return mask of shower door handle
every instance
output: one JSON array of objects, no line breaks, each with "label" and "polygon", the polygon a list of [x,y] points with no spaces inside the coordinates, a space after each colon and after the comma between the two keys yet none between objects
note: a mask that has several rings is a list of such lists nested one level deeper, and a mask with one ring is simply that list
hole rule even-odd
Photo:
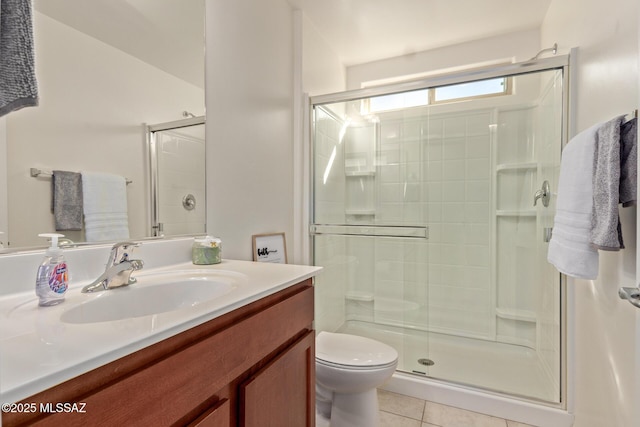
[{"label": "shower door handle", "polygon": [[542,183],[542,188],[535,193],[534,196],[534,203],[533,201],[534,206],[538,204],[537,203],[538,199],[541,199],[544,207],[548,207],[551,195],[550,185],[548,181],[546,180]]},{"label": "shower door handle", "polygon": [[633,306],[640,308],[640,288],[627,287],[619,288],[618,294],[621,299],[625,299],[629,301]]}]

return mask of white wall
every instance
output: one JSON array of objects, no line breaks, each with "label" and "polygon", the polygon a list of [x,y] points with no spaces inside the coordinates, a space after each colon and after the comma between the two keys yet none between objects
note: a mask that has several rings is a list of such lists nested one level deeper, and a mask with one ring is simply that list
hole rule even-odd
[{"label": "white wall", "polygon": [[346,90],[346,69],[330,46],[305,15],[302,22],[302,75],[303,91],[311,96],[332,93]]},{"label": "white wall", "polygon": [[403,56],[347,67],[347,89],[359,89],[362,83],[395,78],[402,76],[411,76],[420,77],[435,71],[441,74],[445,70],[454,70],[476,64],[491,64],[525,60],[535,55],[539,49],[539,33],[536,29],[489,38],[473,41]]},{"label": "white wall", "polygon": [[[37,73],[41,104],[34,108],[26,108],[9,114],[6,119],[8,154],[8,213],[12,247],[44,244],[36,234],[55,230],[51,210],[51,178],[31,178],[28,170],[32,167],[73,171],[104,172],[118,174],[134,180],[128,187],[129,224],[131,237],[147,236],[147,178],[145,142],[143,125],[180,119],[183,109],[199,115],[204,113],[203,90],[35,11],[34,22]],[[63,232],[74,240],[81,239],[81,232]]]},{"label": "white wall", "polygon": [[206,85],[207,125],[206,129],[207,151],[207,231],[223,240],[223,258],[252,259],[251,237],[254,233],[285,232],[287,236],[287,246],[292,248],[293,214],[293,57],[293,12],[286,0],[207,0],[206,5]]},{"label": "white wall", "polygon": [[[640,362],[635,357],[635,308],[617,297],[617,289],[621,286],[635,286],[636,231],[635,227],[636,215],[635,208],[621,209],[621,219],[626,249],[618,253],[600,253],[600,275],[596,281],[569,280],[569,287],[574,296],[570,310],[574,311],[572,344],[575,359],[572,409],[575,413],[575,427],[624,426],[637,425],[638,420],[633,418],[633,408],[637,406],[639,397],[634,390],[634,370],[640,369]],[[557,42],[562,52],[574,47],[578,48],[574,82],[575,110],[571,113],[575,118],[575,131],[579,132],[592,125],[639,107],[638,73],[638,37],[639,17],[637,0],[614,0],[607,2],[595,0],[553,0],[541,29],[541,45],[546,46]]]}]

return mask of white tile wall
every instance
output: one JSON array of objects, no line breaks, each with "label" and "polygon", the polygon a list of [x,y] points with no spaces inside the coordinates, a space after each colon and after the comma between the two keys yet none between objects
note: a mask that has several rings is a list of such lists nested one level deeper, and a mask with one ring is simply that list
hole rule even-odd
[{"label": "white tile wall", "polygon": [[[428,323],[430,328],[486,336],[492,323],[490,266],[491,262],[490,167],[490,112],[472,113],[473,114],[392,119],[381,118],[377,151],[375,223],[385,225],[424,225],[429,227],[428,241],[388,239],[376,239],[371,253],[370,239],[350,239],[347,243],[348,254],[356,256],[361,264],[373,265],[374,276],[370,277],[360,270],[353,288],[373,293],[376,299],[404,299],[421,304],[421,315],[410,317],[400,311],[395,315],[385,312],[385,321],[405,323],[409,320],[423,327]],[[469,310],[474,313],[473,321],[468,314]]]},{"label": "white tile wall", "polygon": [[[361,220],[383,225],[421,225],[429,227],[429,240],[353,238],[316,238],[316,261],[328,268],[317,280],[318,300],[317,324],[339,326],[339,309],[345,307],[338,290],[373,296],[377,299],[406,300],[419,303],[421,309],[407,317],[402,311],[384,313],[385,321],[402,324],[411,321],[413,325],[485,337],[489,335],[493,317],[490,272],[490,153],[489,112],[398,120],[382,118],[378,130],[380,135],[375,154],[376,161],[375,176],[369,180],[345,178],[345,148],[351,167],[355,153],[363,153],[372,136],[361,130],[346,134],[344,144],[337,140],[342,123],[321,111],[316,117],[315,192],[315,222],[342,223]],[[348,201],[349,193],[357,194],[356,187],[365,188],[373,183],[375,187],[375,216],[356,218],[345,216],[345,207],[368,200],[363,194],[360,200]],[[323,177],[335,146],[337,150],[326,184]],[[336,254],[343,254],[347,262],[335,262]],[[352,278],[342,286],[331,281]]]}]

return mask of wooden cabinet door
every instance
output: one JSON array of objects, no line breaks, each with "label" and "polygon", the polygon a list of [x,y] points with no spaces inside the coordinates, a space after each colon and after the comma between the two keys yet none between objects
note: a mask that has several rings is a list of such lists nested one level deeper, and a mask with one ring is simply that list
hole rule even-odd
[{"label": "wooden cabinet door", "polygon": [[244,427],[315,427],[315,333],[310,331],[274,359],[267,365],[253,376],[240,385],[240,425]]}]

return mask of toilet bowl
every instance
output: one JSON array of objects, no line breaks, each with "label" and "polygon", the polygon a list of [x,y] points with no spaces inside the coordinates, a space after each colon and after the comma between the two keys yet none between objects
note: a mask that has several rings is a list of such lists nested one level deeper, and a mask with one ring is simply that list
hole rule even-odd
[{"label": "toilet bowl", "polygon": [[398,355],[396,350],[385,344],[365,337],[321,331],[316,338],[316,403],[318,413],[325,418],[330,419],[330,427],[373,427],[378,425],[378,413],[377,388],[393,375],[397,365]]}]

